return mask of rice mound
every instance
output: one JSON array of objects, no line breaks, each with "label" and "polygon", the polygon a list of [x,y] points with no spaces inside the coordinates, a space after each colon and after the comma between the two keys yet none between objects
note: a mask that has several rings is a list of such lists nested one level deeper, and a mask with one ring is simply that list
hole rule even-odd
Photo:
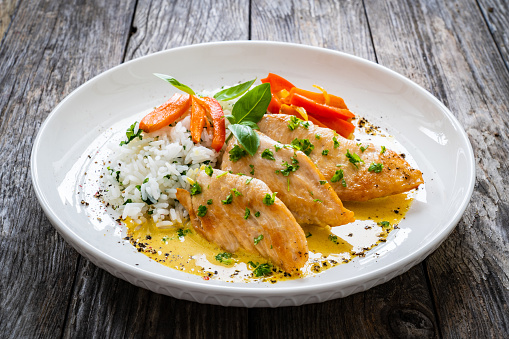
[{"label": "rice mound", "polygon": [[[105,191],[103,195],[105,201],[109,203],[122,214],[121,219],[131,218],[135,222],[140,224],[151,218],[158,228],[169,228],[179,226],[188,219],[188,213],[176,199],[177,188],[190,189],[200,169],[203,165],[215,166],[219,153],[210,148],[212,137],[211,131],[203,130],[201,142],[195,145],[191,139],[190,126],[190,117],[188,116],[173,126],[169,126],[154,132],[142,134],[142,139],[136,138],[129,143],[121,146],[114,144],[110,145],[113,155],[105,169],[104,182]],[[135,133],[139,130],[136,125]]]}]

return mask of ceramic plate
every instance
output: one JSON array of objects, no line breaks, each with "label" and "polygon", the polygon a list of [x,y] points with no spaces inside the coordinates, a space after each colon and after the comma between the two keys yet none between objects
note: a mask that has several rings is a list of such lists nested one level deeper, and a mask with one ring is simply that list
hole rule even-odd
[{"label": "ceramic plate", "polygon": [[[254,41],[201,44],[168,50],[125,63],[99,75],[75,90],[56,107],[41,127],[33,148],[31,163],[32,178],[36,194],[48,218],[60,233],[77,251],[108,272],[141,287],[182,299],[229,306],[272,307],[321,302],[363,291],[403,273],[432,253],[453,230],[469,202],[474,186],[474,156],[466,134],[449,110],[428,92],[399,74],[376,64],[353,56],[329,50],[293,44]],[[410,152],[424,175],[426,194],[414,202],[405,220],[390,234],[388,241],[366,255],[310,278],[276,283],[232,283],[210,280],[205,282],[201,277],[180,272],[156,263],[122,240],[126,230],[112,219],[98,218],[96,213],[102,213],[101,206],[86,205],[76,192],[88,181],[83,172],[94,166],[91,154],[107,141],[105,136],[118,125],[160,104],[174,89],[151,74],[156,73],[170,74],[196,89],[211,89],[265,76],[269,72],[281,74],[301,87],[310,88],[315,83],[343,97],[352,111],[387,130]]]}]

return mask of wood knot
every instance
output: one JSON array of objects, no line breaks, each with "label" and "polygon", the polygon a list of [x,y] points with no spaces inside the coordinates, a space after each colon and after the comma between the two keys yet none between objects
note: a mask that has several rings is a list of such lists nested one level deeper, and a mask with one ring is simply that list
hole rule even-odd
[{"label": "wood knot", "polygon": [[428,316],[417,310],[413,309],[397,309],[390,311],[388,318],[389,326],[397,338],[432,338],[436,337],[435,326]]}]

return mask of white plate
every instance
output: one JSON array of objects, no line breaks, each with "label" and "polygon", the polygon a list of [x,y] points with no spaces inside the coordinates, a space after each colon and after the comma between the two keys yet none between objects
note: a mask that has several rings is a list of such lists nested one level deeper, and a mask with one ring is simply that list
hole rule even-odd
[{"label": "white plate", "polygon": [[[116,67],[92,79],[73,92],[54,109],[42,126],[34,144],[31,161],[32,178],[36,194],[49,220],[69,243],[95,264],[116,276],[142,287],[178,298],[211,304],[254,307],[297,305],[324,301],[363,291],[403,273],[432,253],[453,230],[469,202],[474,186],[474,156],[466,134],[449,110],[428,92],[399,74],[371,62],[335,51],[293,44],[253,41],[202,44],[168,50],[131,61]],[[196,89],[212,89],[257,77],[263,78],[269,72],[280,74],[302,87],[309,88],[314,84],[319,84],[330,92],[342,96],[353,111],[390,132],[413,156],[424,175],[427,196],[413,204],[406,218],[389,237],[387,243],[379,246],[364,257],[326,271],[316,277],[277,283],[232,283],[210,280],[205,282],[201,277],[176,271],[154,262],[121,240],[122,229],[111,220],[96,220],[90,206],[81,205],[76,186],[87,179],[79,172],[90,166],[89,145],[102,142],[97,139],[119,120],[129,118],[160,104],[174,89],[151,74],[156,73],[170,74]]]}]

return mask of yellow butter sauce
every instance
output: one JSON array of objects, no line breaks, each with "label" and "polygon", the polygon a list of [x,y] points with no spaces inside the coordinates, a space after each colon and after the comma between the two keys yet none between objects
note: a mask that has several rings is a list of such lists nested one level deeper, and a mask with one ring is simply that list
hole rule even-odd
[{"label": "yellow butter sauce", "polygon": [[385,242],[388,235],[404,217],[410,206],[414,195],[414,191],[407,193],[376,199],[366,202],[345,202],[344,206],[355,213],[356,221],[351,224],[329,228],[323,228],[315,226],[303,226],[308,242],[309,250],[309,259],[305,266],[297,272],[287,273],[274,266],[270,271],[270,275],[257,277],[255,266],[267,263],[267,260],[258,255],[239,250],[226,260],[227,264],[222,263],[216,259],[217,254],[226,252],[196,233],[189,222],[171,229],[159,229],[151,221],[138,225],[129,220],[124,220],[128,230],[128,239],[138,250],[154,260],[173,269],[201,276],[206,280],[215,279],[234,282],[263,280],[274,283],[278,281],[312,276],[332,267],[348,262],[356,256],[361,256],[381,242]]}]

